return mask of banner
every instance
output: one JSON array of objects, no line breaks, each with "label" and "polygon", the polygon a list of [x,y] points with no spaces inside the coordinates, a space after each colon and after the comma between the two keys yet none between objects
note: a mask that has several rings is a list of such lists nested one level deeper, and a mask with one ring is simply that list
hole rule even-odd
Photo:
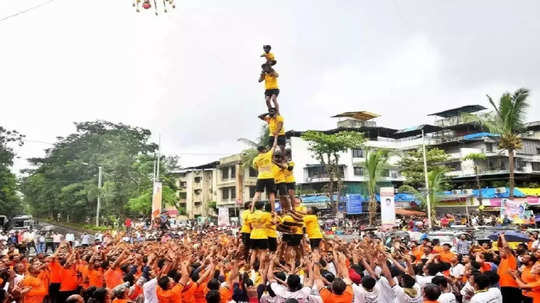
[{"label": "banner", "polygon": [[226,207],[219,207],[218,210],[218,226],[226,226],[230,224],[229,219],[229,209]]},{"label": "banner", "polygon": [[391,225],[391,226],[395,225],[395,210],[394,191],[394,187],[380,187],[380,194],[381,216],[381,221],[382,225]]},{"label": "banner", "polygon": [[152,205],[152,218],[154,218],[160,215],[161,211],[162,197],[162,186],[161,182],[154,182],[153,190]]}]

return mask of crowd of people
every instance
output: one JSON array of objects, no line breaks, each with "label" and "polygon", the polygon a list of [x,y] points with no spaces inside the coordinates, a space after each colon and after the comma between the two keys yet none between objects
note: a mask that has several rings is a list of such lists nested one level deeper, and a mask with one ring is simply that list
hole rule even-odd
[{"label": "crowd of people", "polygon": [[[219,227],[162,229],[158,225],[151,231],[152,237],[135,235],[149,235],[140,229],[96,235],[90,240],[89,234],[82,234],[72,241],[71,236],[60,237],[58,244],[43,251],[35,242],[30,248],[24,240],[30,231],[3,236],[0,240],[0,302],[113,302],[117,303],[130,302],[266,302],[385,302],[540,302],[540,255],[538,235],[533,232],[529,243],[522,243],[512,250],[502,234],[495,249],[471,243],[464,238],[457,241],[456,248],[427,239],[406,242],[398,237],[389,238],[378,232],[363,232],[352,240],[346,242],[337,236],[326,236],[319,223],[315,209],[303,207],[296,198],[290,211],[280,213],[272,212],[269,206],[261,202],[246,206],[242,214],[242,226],[238,233]],[[41,243],[40,234],[36,233],[33,239]]]}]

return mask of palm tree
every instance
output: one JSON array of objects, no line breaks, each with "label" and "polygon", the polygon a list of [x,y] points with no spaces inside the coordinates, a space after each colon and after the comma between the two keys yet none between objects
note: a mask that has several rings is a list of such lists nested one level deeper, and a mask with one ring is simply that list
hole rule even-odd
[{"label": "palm tree", "polygon": [[514,157],[514,151],[522,148],[522,142],[520,136],[525,130],[525,116],[526,110],[529,106],[527,99],[529,95],[529,90],[521,87],[512,94],[507,92],[502,95],[499,100],[499,104],[497,106],[489,95],[487,97],[495,112],[485,117],[468,114],[465,118],[470,121],[476,122],[487,128],[489,132],[499,135],[499,147],[508,151],[510,199],[513,199],[514,191],[514,172],[515,168]]},{"label": "palm tree", "polygon": [[376,197],[375,198],[377,185],[382,171],[386,166],[388,159],[388,151],[382,149],[378,149],[373,151],[366,150],[366,158],[364,166],[367,172],[367,186],[369,197],[369,224],[373,226],[377,208]]},{"label": "palm tree", "polygon": [[462,159],[465,160],[469,160],[473,161],[475,173],[476,185],[479,193],[479,197],[480,205],[482,205],[482,198],[483,200],[482,193],[480,183],[479,170],[479,166],[478,166],[480,161],[486,160],[486,155],[482,153],[471,153],[469,154]]},{"label": "palm tree", "polygon": [[[431,213],[432,219],[436,217],[436,213],[435,209],[438,204],[441,200],[441,192],[445,190],[445,181],[446,183],[445,170],[438,168],[429,172],[428,175],[429,192],[423,193],[419,191],[413,187],[409,185],[404,185],[399,188],[400,192],[406,192],[411,193],[421,202],[421,206],[425,209]],[[430,209],[427,209],[427,198],[428,194],[430,201]]]}]

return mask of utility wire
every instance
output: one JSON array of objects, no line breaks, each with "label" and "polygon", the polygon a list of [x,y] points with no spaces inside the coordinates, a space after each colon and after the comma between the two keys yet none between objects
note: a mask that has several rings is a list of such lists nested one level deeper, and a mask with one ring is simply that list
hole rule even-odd
[{"label": "utility wire", "polygon": [[0,19],[0,22],[4,21],[11,18],[21,15],[28,12],[46,5],[56,0],[49,0],[38,4],[34,6],[17,12],[13,14],[7,16]]}]

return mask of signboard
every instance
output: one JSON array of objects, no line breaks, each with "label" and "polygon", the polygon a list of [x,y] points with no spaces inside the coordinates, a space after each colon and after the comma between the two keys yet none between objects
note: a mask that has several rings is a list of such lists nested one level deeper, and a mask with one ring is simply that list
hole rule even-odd
[{"label": "signboard", "polygon": [[160,215],[161,211],[162,193],[162,186],[161,182],[154,182],[153,188],[152,207],[152,218],[154,218]]},{"label": "signboard", "polygon": [[347,195],[347,214],[362,214],[363,209],[362,208],[362,203],[364,200],[363,196],[360,194],[351,194]]},{"label": "signboard", "polygon": [[380,190],[381,217],[381,221],[383,226],[387,225],[391,225],[391,226],[395,225],[395,210],[394,191],[394,187],[381,187]]},{"label": "signboard", "polygon": [[218,226],[226,226],[230,224],[229,219],[229,208],[225,207],[219,207],[218,210]]}]

